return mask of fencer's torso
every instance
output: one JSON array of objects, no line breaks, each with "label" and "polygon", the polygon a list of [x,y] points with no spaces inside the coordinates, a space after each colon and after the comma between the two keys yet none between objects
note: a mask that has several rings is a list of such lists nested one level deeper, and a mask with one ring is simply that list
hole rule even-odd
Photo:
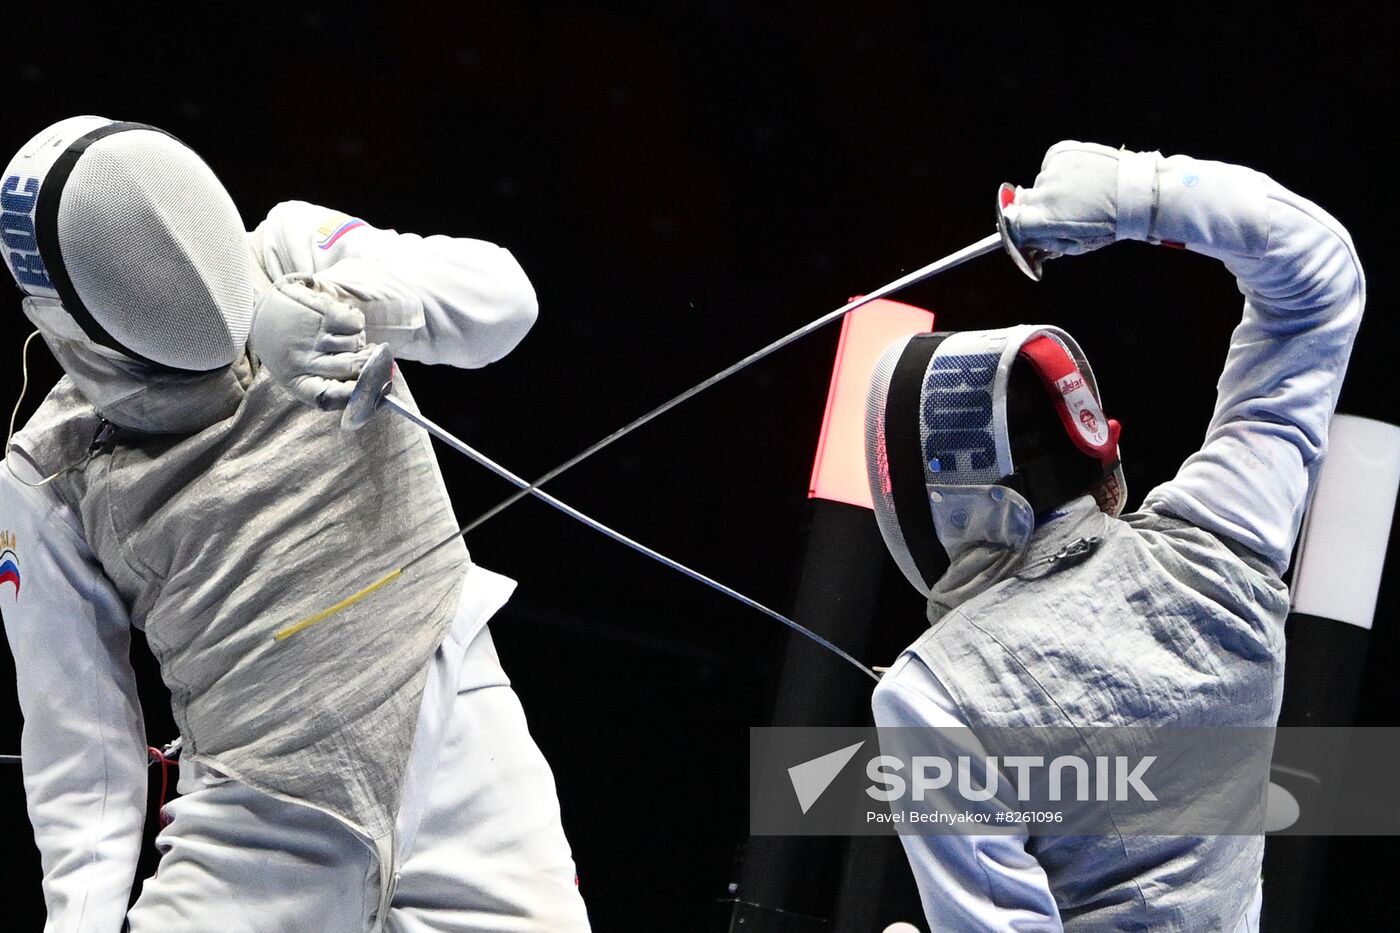
[{"label": "fencer's torso", "polygon": [[[1276,573],[1244,548],[1167,514],[1147,510],[1115,519],[1101,512],[1088,497],[1072,502],[1060,517],[1037,529],[1018,568],[950,611],[938,615],[931,629],[905,652],[933,670],[974,729],[1131,726],[1187,727],[1274,726],[1282,697],[1287,591]],[[1044,869],[1066,930],[1135,929],[1172,930],[1233,929],[1254,894],[1263,846],[1262,836],[1032,836],[1027,847]],[[1185,876],[1196,880],[1187,887],[1172,881]]]},{"label": "fencer's torso", "polygon": [[[392,586],[285,641],[273,642],[274,631],[327,607],[453,533],[457,523],[426,434],[402,419],[377,418],[355,435],[339,431],[339,414],[319,412],[294,403],[264,372],[253,375],[234,414],[192,434],[152,436],[122,431],[113,447],[55,480],[54,489],[80,520],[85,538],[147,637],[169,689],[187,755],[259,789],[333,812],[375,838],[391,829],[422,689],[425,666],[451,621],[468,558],[462,543],[441,550]],[[96,412],[65,377],[15,440],[14,447],[45,475],[83,461],[101,422]]]}]

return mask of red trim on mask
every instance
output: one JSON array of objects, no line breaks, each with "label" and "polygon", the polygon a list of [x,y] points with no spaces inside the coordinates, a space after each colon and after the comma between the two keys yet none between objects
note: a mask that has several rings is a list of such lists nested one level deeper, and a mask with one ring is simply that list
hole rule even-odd
[{"label": "red trim on mask", "polygon": [[1095,393],[1063,345],[1051,337],[1043,335],[1026,342],[1018,353],[1031,363],[1049,393],[1069,437],[1076,447],[1108,468],[1118,459],[1118,442],[1122,427],[1117,421],[1106,417]]}]

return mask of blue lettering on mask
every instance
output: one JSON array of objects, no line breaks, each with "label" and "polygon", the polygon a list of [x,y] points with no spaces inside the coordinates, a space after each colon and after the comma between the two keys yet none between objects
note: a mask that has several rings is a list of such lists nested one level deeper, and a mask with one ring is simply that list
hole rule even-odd
[{"label": "blue lettering on mask", "polygon": [[924,453],[926,463],[938,462],[942,471],[984,470],[996,466],[996,448],[992,430],[992,395],[990,389],[999,360],[998,352],[935,357],[926,375],[925,390],[927,401],[923,413],[926,437]]},{"label": "blue lettering on mask", "polygon": [[8,253],[7,260],[20,286],[53,289],[52,283],[39,253],[33,217],[39,190],[39,179],[10,175],[0,185],[0,239]]}]

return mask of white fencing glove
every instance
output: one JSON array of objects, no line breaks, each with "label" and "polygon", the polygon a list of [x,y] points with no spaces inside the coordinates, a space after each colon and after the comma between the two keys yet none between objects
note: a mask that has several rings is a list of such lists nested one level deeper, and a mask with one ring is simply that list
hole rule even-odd
[{"label": "white fencing glove", "polygon": [[365,363],[374,347],[366,342],[364,313],[316,288],[314,277],[302,274],[289,274],[278,279],[262,295],[257,303],[250,341],[253,351],[277,382],[301,403],[324,410],[344,409]]},{"label": "white fencing glove", "polygon": [[1014,203],[1003,209],[1012,237],[1021,247],[1043,250],[1049,258],[1092,251],[1118,240],[1135,240],[1183,248],[1224,260],[1228,266],[1236,260],[1261,257],[1269,246],[1271,183],[1265,175],[1245,167],[1179,155],[1164,157],[1158,152],[1138,152],[1067,140],[1050,147],[1032,188],[1017,188]]},{"label": "white fencing glove", "polygon": [[1014,203],[1005,209],[1006,221],[1011,225],[1013,238],[1021,247],[1042,250],[1048,258],[1086,253],[1122,239],[1148,239],[1156,204],[1156,177],[1159,154],[1131,152],[1093,143],[1063,141],[1048,149],[1032,188],[1017,188]]}]

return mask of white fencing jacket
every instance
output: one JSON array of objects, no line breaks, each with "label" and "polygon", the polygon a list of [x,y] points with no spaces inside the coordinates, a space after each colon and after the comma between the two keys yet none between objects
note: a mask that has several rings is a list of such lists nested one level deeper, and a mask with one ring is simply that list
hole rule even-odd
[{"label": "white fencing jacket", "polygon": [[[24,725],[21,750],[28,807],[42,861],[49,931],[119,931],[126,911],[144,825],[147,785],[145,732],[128,655],[131,610],[95,558],[80,521],[51,486],[33,486],[40,478],[35,466],[15,452],[0,477],[0,609],[14,656]],[[465,367],[483,366],[507,354],[532,326],[538,310],[533,289],[510,252],[487,242],[438,236],[424,237],[373,228],[355,218],[303,202],[279,204],[248,238],[256,258],[271,279],[290,272],[314,273],[365,311],[369,340],[389,343],[400,358]]]}]

